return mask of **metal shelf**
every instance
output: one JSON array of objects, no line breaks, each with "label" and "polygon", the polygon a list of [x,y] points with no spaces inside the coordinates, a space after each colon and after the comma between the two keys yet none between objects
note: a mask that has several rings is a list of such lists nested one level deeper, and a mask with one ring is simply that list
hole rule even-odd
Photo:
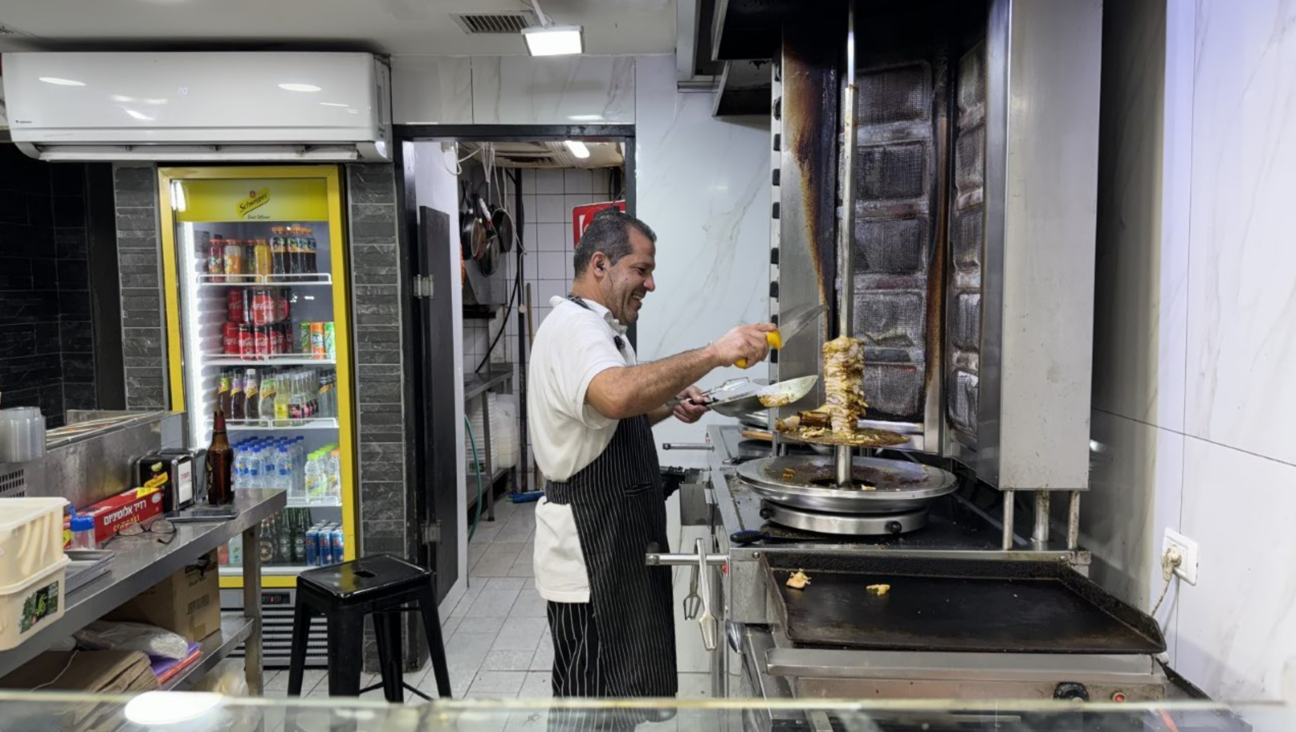
[{"label": "metal shelf", "polygon": [[185,691],[214,668],[220,661],[224,659],[250,636],[255,626],[255,621],[236,613],[222,613],[220,631],[209,636],[200,643],[201,654],[191,665],[180,671],[159,687],[164,691]]},{"label": "metal shelf", "polygon": [[512,380],[514,370],[510,367],[502,368],[492,366],[483,374],[465,374],[464,381],[464,400],[467,401],[478,396],[482,393]]},{"label": "metal shelf", "polygon": [[304,365],[335,366],[337,362],[333,359],[323,359],[313,358],[300,354],[283,354],[257,357],[233,356],[222,354],[213,354],[203,358],[202,366],[250,366],[254,365],[271,366],[291,366]]},{"label": "metal shelf", "polygon": [[[214,275],[206,274],[196,276],[199,287],[237,287],[282,285],[280,286],[326,286],[330,288],[333,284],[330,273],[316,273],[314,274],[277,275]],[[213,281],[219,276],[223,281]]]},{"label": "metal shelf", "polygon": [[333,498],[326,502],[312,502],[302,499],[289,499],[285,508],[340,508],[342,503],[340,498]]},{"label": "metal shelf", "polygon": [[[331,565],[278,565],[262,564],[262,576],[295,576],[305,571]],[[220,575],[226,577],[243,577],[243,572],[241,566],[228,565],[219,568]]]},{"label": "metal shelf", "polygon": [[[304,420],[286,420],[287,424],[281,424],[282,420],[226,420],[227,430],[232,432],[237,431],[253,431],[257,432],[270,431],[332,430],[336,430],[339,426],[337,418],[315,418]],[[292,506],[291,500],[288,506]]]}]

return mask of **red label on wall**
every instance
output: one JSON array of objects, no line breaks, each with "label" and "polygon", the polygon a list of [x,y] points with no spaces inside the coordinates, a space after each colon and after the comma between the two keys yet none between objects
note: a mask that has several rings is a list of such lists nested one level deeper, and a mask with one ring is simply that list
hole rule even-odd
[{"label": "red label on wall", "polygon": [[626,204],[624,200],[620,201],[597,203],[574,207],[572,211],[573,229],[573,248],[577,246],[582,235],[597,213],[614,205],[622,211],[626,212]]}]

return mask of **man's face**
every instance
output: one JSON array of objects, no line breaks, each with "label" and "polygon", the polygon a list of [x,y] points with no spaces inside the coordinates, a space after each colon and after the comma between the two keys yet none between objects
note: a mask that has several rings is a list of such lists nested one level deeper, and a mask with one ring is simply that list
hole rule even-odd
[{"label": "man's face", "polygon": [[655,268],[655,244],[637,230],[630,230],[631,253],[623,257],[613,266],[609,267],[602,283],[605,304],[617,320],[627,326],[636,322],[646,294],[656,289],[652,274]]}]

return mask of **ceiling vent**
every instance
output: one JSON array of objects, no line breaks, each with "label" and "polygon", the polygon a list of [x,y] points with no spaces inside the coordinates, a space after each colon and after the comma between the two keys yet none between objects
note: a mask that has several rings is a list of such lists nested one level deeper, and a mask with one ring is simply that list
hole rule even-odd
[{"label": "ceiling vent", "polygon": [[496,35],[508,35],[519,34],[523,29],[531,27],[535,24],[535,15],[529,11],[470,14],[453,14],[452,18],[466,34],[475,35],[487,34]]}]

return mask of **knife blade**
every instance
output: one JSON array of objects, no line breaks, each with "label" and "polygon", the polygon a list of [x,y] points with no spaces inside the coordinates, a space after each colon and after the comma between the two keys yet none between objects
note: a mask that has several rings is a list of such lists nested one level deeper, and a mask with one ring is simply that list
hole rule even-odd
[{"label": "knife blade", "polygon": [[[776,330],[766,334],[767,342],[771,348],[777,350],[782,348],[784,343],[789,340],[811,323],[817,321],[827,310],[827,304],[794,308],[787,313],[785,317],[781,317],[779,325]],[[746,359],[739,359],[735,365],[744,369],[749,365]]]}]

